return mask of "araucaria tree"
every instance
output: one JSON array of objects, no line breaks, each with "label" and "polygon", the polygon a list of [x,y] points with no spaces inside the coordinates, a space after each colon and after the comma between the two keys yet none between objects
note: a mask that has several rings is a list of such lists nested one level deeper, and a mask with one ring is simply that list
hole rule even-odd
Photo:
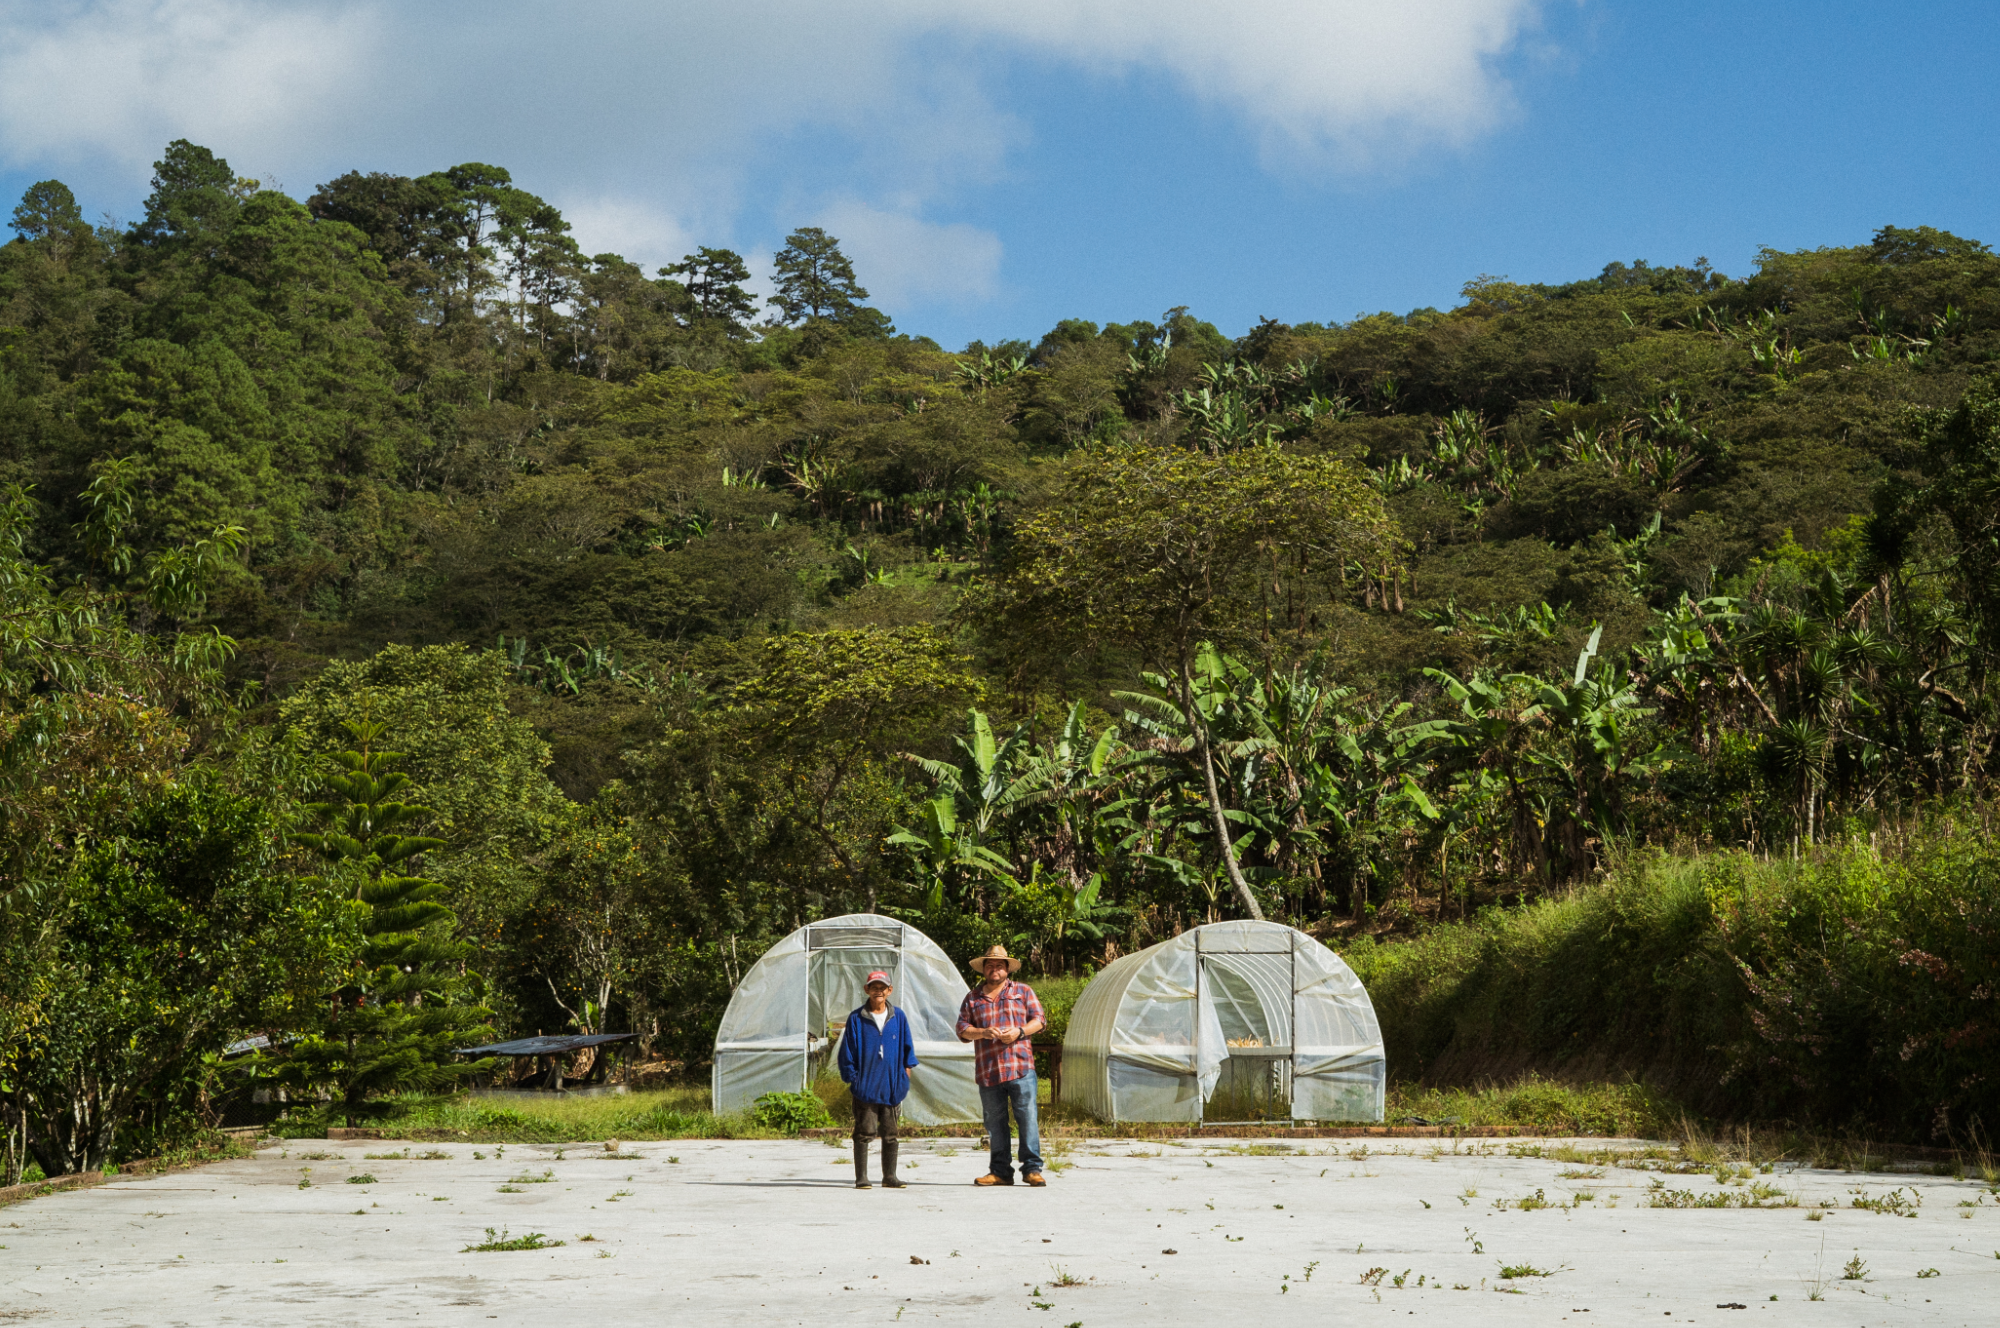
[{"label": "araucaria tree", "polygon": [[358,749],[334,755],[341,772],[326,778],[327,799],[307,806],[323,827],[298,839],[330,860],[330,873],[365,907],[360,954],[342,986],[328,996],[325,1023],[313,1034],[289,1046],[271,1060],[273,1080],[293,1087],[331,1090],[331,1112],[352,1123],[395,1114],[396,1104],[383,1097],[401,1092],[443,1090],[496,1064],[492,1059],[456,1061],[454,1048],[490,1037],[492,1012],[479,1004],[483,984],[466,966],[474,946],[454,938],[455,915],[441,899],[446,889],[435,881],[406,873],[419,854],[442,847],[444,841],[400,832],[426,819],[429,809],[396,800],[409,777],[396,769],[401,755],[376,749],[385,726],[362,720],[349,725]]}]

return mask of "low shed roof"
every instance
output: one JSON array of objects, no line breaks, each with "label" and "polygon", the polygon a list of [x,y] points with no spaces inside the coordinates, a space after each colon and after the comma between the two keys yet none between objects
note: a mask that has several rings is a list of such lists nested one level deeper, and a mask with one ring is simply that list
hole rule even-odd
[{"label": "low shed roof", "polygon": [[517,1057],[567,1054],[580,1049],[629,1040],[637,1035],[630,1033],[613,1034],[536,1036],[474,1047],[456,1049],[457,1054],[511,1056]]}]

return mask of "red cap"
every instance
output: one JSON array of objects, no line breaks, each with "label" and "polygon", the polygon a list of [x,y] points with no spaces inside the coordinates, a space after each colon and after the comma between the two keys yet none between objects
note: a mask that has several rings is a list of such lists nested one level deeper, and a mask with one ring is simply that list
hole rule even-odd
[{"label": "red cap", "polygon": [[893,985],[885,972],[878,970],[869,972],[864,982],[864,986],[878,982],[888,986]]}]

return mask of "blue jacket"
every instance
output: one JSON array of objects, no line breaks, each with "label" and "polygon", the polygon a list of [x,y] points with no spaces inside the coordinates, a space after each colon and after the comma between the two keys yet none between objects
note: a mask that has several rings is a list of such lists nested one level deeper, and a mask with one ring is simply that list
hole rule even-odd
[{"label": "blue jacket", "polygon": [[891,1006],[885,1025],[880,1029],[862,1007],[850,1014],[838,1051],[837,1064],[842,1081],[849,1085],[856,1100],[879,1105],[899,1106],[909,1091],[908,1070],[919,1066],[908,1021],[902,1009]]}]

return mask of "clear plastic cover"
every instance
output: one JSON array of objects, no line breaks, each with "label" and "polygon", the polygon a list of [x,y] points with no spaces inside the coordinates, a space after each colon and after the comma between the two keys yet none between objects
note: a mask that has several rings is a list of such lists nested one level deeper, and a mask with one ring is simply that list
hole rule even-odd
[{"label": "clear plastic cover", "polygon": [[1200,1121],[1211,1102],[1254,1100],[1261,1110],[1304,1121],[1376,1121],[1382,1119],[1386,1068],[1377,1021],[1364,987],[1337,955],[1304,933],[1274,923],[1232,922],[1206,925],[1114,962],[1090,983],[1075,1004],[1064,1046],[1064,1096],[1106,1121]]},{"label": "clear plastic cover", "polygon": [[956,1018],[968,984],[940,947],[914,928],[880,915],[856,914],[815,922],[778,941],[746,972],[733,993],[717,1032],[711,1097],[717,1113],[744,1111],[768,1091],[803,1091],[817,1074],[833,1074],[833,1051],[848,1014],[863,1002],[865,976],[873,968],[888,972],[895,987],[894,1001],[910,1021],[919,1068],[911,1072],[911,1091],[902,1115],[916,1125],[978,1121],[981,1115],[971,1045],[957,1041]]}]

